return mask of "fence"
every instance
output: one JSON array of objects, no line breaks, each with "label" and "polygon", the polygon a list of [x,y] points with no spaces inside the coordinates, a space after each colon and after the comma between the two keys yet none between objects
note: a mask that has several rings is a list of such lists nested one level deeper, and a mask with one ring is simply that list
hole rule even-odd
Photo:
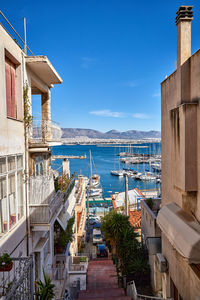
[{"label": "fence", "polygon": [[32,256],[29,257],[11,258],[13,263],[12,269],[9,271],[4,272],[0,272],[0,297],[1,299],[10,300],[14,299],[17,300],[33,300],[34,298],[33,275],[33,260]]}]

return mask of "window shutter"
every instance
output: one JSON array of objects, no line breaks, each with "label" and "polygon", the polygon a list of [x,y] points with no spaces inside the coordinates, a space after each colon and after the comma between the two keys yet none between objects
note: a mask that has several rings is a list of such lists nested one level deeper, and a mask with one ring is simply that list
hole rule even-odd
[{"label": "window shutter", "polygon": [[11,107],[11,78],[10,65],[6,62],[5,61],[5,65],[6,81],[6,95],[7,111],[7,116],[11,117],[12,116]]},{"label": "window shutter", "polygon": [[17,118],[17,110],[15,98],[15,70],[12,66],[10,69],[11,69],[11,106],[12,116],[13,118]]}]

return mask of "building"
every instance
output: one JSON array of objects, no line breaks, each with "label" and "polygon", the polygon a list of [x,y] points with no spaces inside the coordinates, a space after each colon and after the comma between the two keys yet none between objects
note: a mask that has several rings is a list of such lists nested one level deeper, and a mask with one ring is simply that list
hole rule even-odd
[{"label": "building", "polygon": [[[128,190],[128,202],[129,210],[139,210],[140,208],[140,203],[141,199],[144,199],[145,197],[141,191],[139,189],[135,188],[135,189]],[[118,210],[119,211],[124,211],[125,205],[125,192],[116,192],[115,194],[111,195],[112,202],[114,209]]]},{"label": "building", "polygon": [[176,300],[195,300],[200,299],[200,153],[199,149],[200,145],[200,111],[199,107],[200,91],[200,49],[191,56],[191,22],[193,18],[192,6],[180,6],[177,12],[176,20],[177,32],[177,69],[161,83],[162,126],[162,201],[161,208],[157,217],[157,222],[162,232],[162,254],[169,269],[162,272],[162,288],[164,297],[172,297]]},{"label": "building", "polygon": [[149,259],[149,263],[151,271],[151,285],[154,293],[158,296],[162,296],[162,285],[161,278],[162,274],[159,269],[158,263],[158,259],[157,255],[159,255],[161,251],[161,231],[159,227],[156,222],[157,215],[160,208],[161,199],[146,199],[141,201],[141,232],[143,245],[145,245],[148,251]]},{"label": "building", "polygon": [[[13,271],[0,274],[0,296],[7,291],[7,299],[10,299],[8,295],[9,291],[5,289],[9,286],[15,295],[19,292],[27,293],[26,299],[32,299],[33,287],[33,280],[43,279],[43,269],[53,277],[52,271],[57,259],[54,250],[54,224],[63,208],[63,196],[61,191],[55,192],[53,174],[51,168],[51,154],[50,147],[53,141],[53,135],[59,129],[51,122],[51,89],[54,84],[60,84],[62,80],[46,56],[28,56],[26,52],[26,44],[23,51],[14,38],[0,25],[0,140],[0,254],[7,253],[13,258],[14,266]],[[30,258],[30,274],[26,272],[30,280],[29,284],[24,284],[22,290],[17,283],[16,271],[24,258],[25,262]],[[41,95],[41,119],[36,124],[32,117],[32,95]],[[23,266],[27,270],[27,264],[25,263],[20,269],[23,273]],[[13,280],[15,285],[13,288]],[[30,284],[32,287],[30,292]]]}]

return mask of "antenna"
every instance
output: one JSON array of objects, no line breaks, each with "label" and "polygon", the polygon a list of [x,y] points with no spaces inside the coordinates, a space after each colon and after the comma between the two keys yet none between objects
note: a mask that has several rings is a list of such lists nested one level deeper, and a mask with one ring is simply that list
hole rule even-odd
[{"label": "antenna", "polygon": [[27,53],[27,47],[26,34],[26,19],[24,16],[24,51],[26,55]]}]

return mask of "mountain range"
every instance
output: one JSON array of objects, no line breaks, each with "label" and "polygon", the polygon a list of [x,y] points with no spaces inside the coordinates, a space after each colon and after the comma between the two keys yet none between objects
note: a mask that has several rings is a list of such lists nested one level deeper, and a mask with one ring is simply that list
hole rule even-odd
[{"label": "mountain range", "polygon": [[99,139],[135,139],[156,138],[161,138],[161,132],[159,131],[152,131],[154,130],[148,131],[128,130],[129,131],[122,132],[115,130],[111,130],[107,132],[104,133],[96,130],[91,129],[71,128],[62,128],[62,138],[68,138],[85,137]]}]

